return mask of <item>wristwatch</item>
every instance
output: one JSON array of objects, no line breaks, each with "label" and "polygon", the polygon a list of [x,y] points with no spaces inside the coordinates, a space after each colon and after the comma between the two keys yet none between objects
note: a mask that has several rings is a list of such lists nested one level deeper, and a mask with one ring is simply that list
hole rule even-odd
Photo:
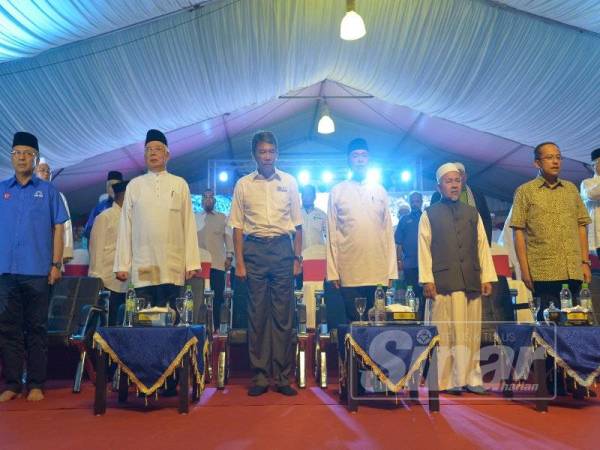
[{"label": "wristwatch", "polygon": [[304,262],[303,261],[303,257],[300,255],[295,255],[294,258],[296,260],[300,263]]},{"label": "wristwatch", "polygon": [[62,266],[62,263],[60,262],[52,262],[51,266],[58,268],[56,269],[61,270]]}]

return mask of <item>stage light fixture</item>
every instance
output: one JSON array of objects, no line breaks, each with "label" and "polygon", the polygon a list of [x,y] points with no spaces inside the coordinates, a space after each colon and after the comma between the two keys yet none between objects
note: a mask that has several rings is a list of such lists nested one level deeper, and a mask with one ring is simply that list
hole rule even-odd
[{"label": "stage light fixture", "polygon": [[403,183],[407,183],[411,180],[412,176],[411,172],[407,170],[405,170],[401,172],[400,178]]},{"label": "stage light fixture", "polygon": [[229,174],[225,171],[221,171],[218,176],[219,181],[224,183],[228,181],[229,177]]},{"label": "stage light fixture", "polygon": [[301,170],[298,175],[298,179],[301,185],[305,185],[309,184],[311,178],[310,174],[308,170]]},{"label": "stage light fixture", "polygon": [[368,183],[380,183],[382,178],[382,173],[380,168],[369,168],[367,172],[366,178]]},{"label": "stage light fixture", "polygon": [[327,170],[328,171],[324,171],[321,176],[321,180],[326,184],[328,184],[332,182],[334,176],[332,172]]}]

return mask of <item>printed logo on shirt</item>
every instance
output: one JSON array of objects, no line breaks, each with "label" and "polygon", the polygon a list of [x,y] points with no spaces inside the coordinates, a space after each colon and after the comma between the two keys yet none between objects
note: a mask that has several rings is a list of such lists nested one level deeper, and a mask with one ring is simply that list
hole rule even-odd
[{"label": "printed logo on shirt", "polygon": [[12,197],[11,196],[10,192],[5,192],[3,196],[4,200],[8,200]]},{"label": "printed logo on shirt", "polygon": [[34,198],[43,198],[44,196],[43,192],[38,190],[34,194]]},{"label": "printed logo on shirt", "polygon": [[288,189],[286,187],[282,186],[277,186],[277,191],[282,192],[288,192]]}]

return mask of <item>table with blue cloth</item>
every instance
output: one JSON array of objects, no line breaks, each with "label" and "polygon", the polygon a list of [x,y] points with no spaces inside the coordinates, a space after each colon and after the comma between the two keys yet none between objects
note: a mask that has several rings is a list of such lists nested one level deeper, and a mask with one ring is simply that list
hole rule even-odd
[{"label": "table with blue cloth", "polygon": [[527,324],[502,324],[497,327],[496,334],[496,341],[503,346],[502,351],[505,361],[504,367],[508,368],[507,383],[508,388],[503,389],[504,396],[512,396],[513,391],[512,387],[514,381],[526,381],[529,377],[531,367],[533,366],[534,387],[537,385],[535,393],[536,409],[540,411],[547,411],[548,402],[552,397],[548,392],[546,379],[547,375],[546,358],[550,357],[554,360],[556,367],[560,368],[573,382],[574,397],[580,397],[594,384],[596,379],[600,374],[600,326],[563,326]]},{"label": "table with blue cloth", "polygon": [[187,327],[100,327],[94,335],[92,343],[99,354],[94,409],[95,414],[104,414],[106,407],[106,372],[109,361],[115,362],[121,373],[119,381],[119,402],[126,402],[128,393],[128,382],[133,383],[139,393],[148,398],[166,384],[167,378],[176,375],[179,383],[179,413],[187,413],[189,409],[189,387],[191,378],[193,400],[197,401],[204,387],[208,342],[204,326],[196,325]]},{"label": "table with blue cloth", "polygon": [[[351,325],[338,325],[338,344],[340,367],[340,396],[346,400],[349,411],[357,411],[359,401],[397,400],[397,394],[405,390],[409,390],[409,398],[418,400],[418,388],[423,372],[425,362],[430,363],[426,379],[430,411],[439,411],[439,404],[437,370],[437,349],[439,342],[437,327],[414,324],[399,324],[388,322],[382,325],[376,325],[354,321]],[[373,395],[370,391],[381,391],[382,395]],[[362,372],[361,386],[359,387],[360,372]],[[375,389],[368,384],[376,384]]]}]

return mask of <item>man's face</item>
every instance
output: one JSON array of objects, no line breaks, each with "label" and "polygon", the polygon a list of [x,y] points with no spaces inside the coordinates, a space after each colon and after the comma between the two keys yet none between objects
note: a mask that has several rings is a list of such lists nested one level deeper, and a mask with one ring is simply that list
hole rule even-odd
[{"label": "man's face", "polygon": [[166,165],[169,158],[169,153],[166,147],[162,142],[156,141],[151,141],[146,144],[145,151],[145,160],[147,168],[151,171],[156,172],[162,171],[166,169]]},{"label": "man's face", "polygon": [[205,212],[212,212],[214,209],[215,203],[215,199],[214,194],[212,190],[208,190],[203,193],[202,198],[202,206]]},{"label": "man's face", "polygon": [[302,190],[301,199],[302,197],[302,204],[304,208],[312,207],[315,205],[314,204],[316,196],[314,189],[310,188],[306,188]]},{"label": "man's face", "polygon": [[51,171],[47,163],[41,163],[36,166],[35,171],[36,175],[41,179],[46,181],[50,181]]},{"label": "man's face", "polygon": [[274,171],[275,167],[275,163],[278,156],[278,152],[277,148],[274,144],[265,142],[259,142],[256,146],[254,153],[254,158],[257,164],[259,172],[270,172]]},{"label": "man's face", "polygon": [[462,179],[459,171],[453,171],[447,173],[442,176],[438,184],[438,187],[443,197],[453,201],[457,201],[460,197],[462,186]]},{"label": "man's face", "polygon": [[423,203],[423,199],[421,194],[416,193],[411,195],[409,199],[409,203],[411,208],[411,211],[421,211]]},{"label": "man's face", "polygon": [[16,174],[23,175],[28,175],[32,173],[36,162],[38,157],[38,152],[33,148],[28,146],[22,145],[17,145],[13,147],[11,157],[12,155],[11,161]]},{"label": "man's face", "polygon": [[562,159],[560,151],[558,147],[552,144],[548,144],[543,146],[540,150],[540,156],[535,160],[535,164],[543,175],[548,175],[554,177],[558,177],[561,169]]},{"label": "man's face", "polygon": [[114,185],[119,183],[121,181],[112,179],[113,180],[108,180],[106,183],[106,191],[109,196],[110,197],[114,199],[115,197],[114,191],[113,188]]},{"label": "man's face", "polygon": [[364,177],[366,173],[368,167],[369,159],[369,154],[368,150],[361,149],[357,149],[352,151],[348,156],[348,161],[350,168],[354,174]]}]

